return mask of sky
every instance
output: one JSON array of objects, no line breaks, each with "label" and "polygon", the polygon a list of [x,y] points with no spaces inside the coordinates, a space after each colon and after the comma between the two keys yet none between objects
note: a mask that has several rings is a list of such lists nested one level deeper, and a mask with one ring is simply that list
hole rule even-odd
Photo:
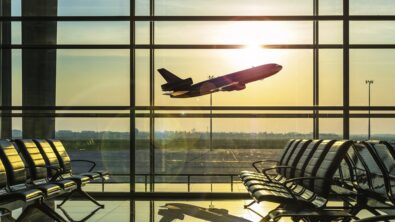
[{"label": "sky", "polygon": [[[155,50],[155,69],[165,67],[183,78],[192,77],[195,82],[206,80],[209,75],[218,76],[268,63],[278,63],[284,67],[281,72],[265,80],[248,84],[245,90],[237,92],[222,92],[213,95],[213,105],[220,106],[307,106],[313,104],[313,51],[304,49],[300,50],[282,49],[261,49],[257,45],[274,44],[312,44],[313,23],[309,21],[268,21],[252,22],[231,21],[227,22],[155,22],[155,43],[160,44],[243,44],[247,47],[242,49],[180,50]],[[118,106],[129,105],[129,50],[57,50],[57,95],[56,102],[58,106],[101,105]],[[312,0],[242,0],[156,0],[156,15],[312,15]],[[390,92],[395,82],[395,65],[393,61],[395,50],[352,49],[350,53],[350,105],[367,105],[367,90],[364,79],[374,79],[372,98],[372,105],[394,106],[395,102]],[[129,22],[58,22],[57,44],[129,44],[130,35]],[[320,54],[320,105],[342,106],[342,49],[321,49]],[[248,119],[238,120],[243,123],[233,128],[230,119],[215,120],[218,131],[260,131],[285,132],[289,131],[312,132],[311,119]],[[129,0],[59,0],[58,15],[129,15]],[[395,22],[368,22],[352,21],[350,25],[350,44],[368,44],[395,43]],[[129,131],[128,119],[57,119],[57,129],[84,130],[96,130]],[[136,81],[137,105],[149,105],[149,50],[137,50]],[[366,0],[350,0],[350,14],[395,14],[395,2],[390,0],[378,0],[373,2]],[[187,99],[172,99],[161,94],[160,87],[164,82],[158,73],[155,77],[155,104],[175,106],[209,105],[209,96]],[[206,131],[209,119],[195,120],[159,119],[156,124],[156,130],[195,130]],[[320,44],[342,44],[342,21],[320,21]],[[13,105],[21,105],[21,50],[13,50]],[[320,15],[338,15],[342,13],[342,0],[320,0]],[[136,37],[137,44],[149,44],[149,22],[137,22]],[[331,133],[342,133],[341,120],[326,119],[322,121],[321,131]],[[386,132],[395,133],[393,121],[373,120],[373,132]],[[21,44],[21,22],[12,22],[12,44]],[[351,131],[357,133],[366,133],[367,124],[365,120],[351,120]],[[148,0],[137,0],[136,15],[148,15]],[[20,0],[12,0],[12,16],[20,16]],[[146,120],[137,121],[137,127],[143,129],[147,127]],[[15,128],[19,128],[21,120],[15,119]]]}]

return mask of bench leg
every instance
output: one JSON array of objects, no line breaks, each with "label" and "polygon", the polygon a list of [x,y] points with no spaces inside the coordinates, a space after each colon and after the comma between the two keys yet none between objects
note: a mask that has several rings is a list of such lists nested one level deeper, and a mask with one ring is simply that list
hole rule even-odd
[{"label": "bench leg", "polygon": [[91,213],[80,220],[77,221],[72,218],[67,212],[66,210],[65,210],[61,207],[59,207],[59,208],[70,222],[84,222],[86,221],[94,215],[97,214],[95,213],[102,209],[101,207],[96,208],[95,210],[91,212]]},{"label": "bench leg", "polygon": [[92,202],[96,205],[101,208],[102,208],[106,207],[102,204],[101,204],[86,192],[81,189],[78,189],[74,190],[66,196],[64,200],[59,204],[58,203],[57,207],[60,207],[68,201],[75,192],[77,192],[82,196],[86,198]]},{"label": "bench leg", "polygon": [[103,208],[106,206],[102,204],[101,204],[86,192],[80,189],[77,189],[78,194],[79,193],[86,198],[92,202],[96,205],[101,208]]},{"label": "bench leg", "polygon": [[254,200],[248,204],[244,205],[244,209],[246,209],[250,207],[251,206],[257,202]]}]

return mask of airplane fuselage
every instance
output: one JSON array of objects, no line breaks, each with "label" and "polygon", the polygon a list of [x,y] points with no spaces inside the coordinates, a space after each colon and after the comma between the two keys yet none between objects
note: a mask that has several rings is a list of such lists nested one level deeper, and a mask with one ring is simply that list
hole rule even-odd
[{"label": "airplane fuselage", "polygon": [[247,86],[244,86],[248,83],[264,79],[273,75],[280,71],[282,68],[282,66],[275,64],[267,64],[229,74],[204,81],[191,85],[188,89],[184,90],[169,92],[170,97],[175,98],[185,98],[201,96],[220,91],[227,91],[242,90]]}]

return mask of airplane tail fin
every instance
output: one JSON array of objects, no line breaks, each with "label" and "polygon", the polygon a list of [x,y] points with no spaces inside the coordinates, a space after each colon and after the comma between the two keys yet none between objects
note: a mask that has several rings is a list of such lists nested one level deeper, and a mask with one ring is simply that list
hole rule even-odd
[{"label": "airplane tail fin", "polygon": [[158,69],[158,71],[162,76],[168,83],[174,82],[178,82],[183,80],[182,79],[178,77],[177,76],[166,69],[164,68],[160,68],[162,69]]}]

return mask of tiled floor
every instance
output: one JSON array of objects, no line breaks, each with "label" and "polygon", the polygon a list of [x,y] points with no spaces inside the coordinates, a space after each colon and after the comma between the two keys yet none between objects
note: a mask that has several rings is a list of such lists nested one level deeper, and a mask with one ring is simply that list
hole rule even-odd
[{"label": "tiled floor", "polygon": [[[214,200],[212,201],[100,201],[105,204],[105,208],[99,210],[91,217],[85,221],[100,222],[163,222],[178,221],[199,222],[203,221],[220,222],[258,222],[262,218],[257,214],[265,215],[269,210],[274,208],[277,204],[267,203],[256,204],[251,207],[256,213],[250,210],[244,209],[243,206],[251,200]],[[85,201],[69,201],[62,207],[72,219],[71,221],[81,221],[97,208],[91,202]],[[36,212],[34,221],[46,222],[52,220],[47,220],[40,214]],[[21,210],[13,212],[14,217],[19,215]],[[65,216],[59,208],[55,210]],[[282,221],[290,221],[290,219],[283,219]],[[7,221],[3,219],[0,222]]]}]

